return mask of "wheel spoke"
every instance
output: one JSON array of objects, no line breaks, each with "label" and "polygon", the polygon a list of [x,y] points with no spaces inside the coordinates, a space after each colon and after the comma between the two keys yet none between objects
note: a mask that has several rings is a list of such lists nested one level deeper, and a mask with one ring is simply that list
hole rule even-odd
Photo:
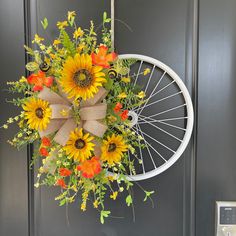
[{"label": "wheel spoke", "polygon": [[163,129],[159,127],[158,126],[148,122],[147,124],[148,124],[157,129],[163,132],[164,133],[165,133],[171,137],[177,140],[182,143],[183,140],[179,139],[179,138],[172,134],[167,131],[166,131]]},{"label": "wheel spoke", "polygon": [[165,70],[160,79],[152,91],[149,97],[146,101],[142,107],[142,108],[138,114],[141,114],[144,108],[148,102],[150,98],[153,94],[161,82],[164,77],[166,73],[166,72]]},{"label": "wheel spoke", "polygon": [[[182,93],[182,91],[178,92],[174,94],[170,95],[166,97],[156,101],[146,105],[143,109],[143,110],[150,106],[165,100],[175,96],[177,96],[177,95]],[[142,108],[137,108],[135,109],[133,110],[135,111],[137,111]]]},{"label": "wheel spoke", "polygon": [[[171,127],[185,131],[186,131],[186,129],[175,125],[170,124],[160,120],[156,120],[152,118],[142,116],[141,114],[139,117],[139,119],[142,121],[138,123],[140,124],[153,123],[160,123]],[[147,121],[148,118],[150,121]]]},{"label": "wheel spoke", "polygon": [[[152,156],[151,151],[150,153],[149,144],[147,147],[147,150],[149,154],[149,156],[153,164],[154,168],[157,168]],[[131,129],[138,134],[138,130],[137,128],[136,128],[137,130],[133,129],[136,127],[134,127],[132,128]],[[142,134],[141,132],[141,136],[142,136],[145,143],[148,144]]]},{"label": "wheel spoke", "polygon": [[148,89],[151,78],[152,78],[155,67],[154,65],[152,69],[152,70],[147,83],[145,87],[144,93],[145,92],[146,94],[147,89]]},{"label": "wheel spoke", "polygon": [[173,153],[175,153],[175,151],[167,146],[161,142],[155,139],[146,133],[140,128],[141,132],[154,141],[167,149]]},{"label": "wheel spoke", "polygon": [[[166,113],[170,111],[172,111],[182,107],[186,106],[186,104],[182,104],[182,105],[177,106],[173,108],[168,109],[159,113],[152,115],[148,116],[151,118],[156,116],[159,115]],[[140,116],[140,113],[139,114]]]},{"label": "wheel spoke", "polygon": [[154,147],[148,142],[147,141],[143,135],[142,132],[141,128],[137,123],[136,127],[137,131],[138,129],[140,133],[144,140],[145,144],[149,146],[160,158],[161,156],[161,158],[164,162],[168,162],[167,161]]},{"label": "wheel spoke", "polygon": [[169,87],[171,84],[175,83],[175,81],[172,81],[172,82],[168,84],[161,89],[154,93],[151,97],[153,97],[157,94]]},{"label": "wheel spoke", "polygon": [[140,61],[140,63],[137,74],[135,79],[134,86],[136,85],[139,74],[143,63],[143,61]]},{"label": "wheel spoke", "polygon": [[[144,173],[145,173],[144,161],[143,158],[142,151],[140,145],[141,147],[140,139],[138,138],[139,147],[139,151],[142,163],[143,174]],[[139,137],[139,132],[138,131],[136,132]]]}]

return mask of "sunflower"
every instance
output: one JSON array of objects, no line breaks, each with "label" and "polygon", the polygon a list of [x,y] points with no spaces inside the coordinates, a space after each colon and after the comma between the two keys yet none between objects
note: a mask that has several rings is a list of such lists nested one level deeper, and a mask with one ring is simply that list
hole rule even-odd
[{"label": "sunflower", "polygon": [[72,131],[64,149],[69,157],[70,158],[74,158],[75,161],[83,162],[90,157],[94,149],[95,144],[91,142],[94,138],[94,137],[89,135],[89,133],[84,134],[82,128],[80,129],[77,128],[73,131]]},{"label": "sunflower", "polygon": [[25,112],[25,117],[29,126],[29,128],[39,130],[41,131],[46,129],[48,124],[50,121],[51,113],[51,109],[48,102],[34,97],[32,97],[26,102],[22,105],[23,108]]},{"label": "sunflower", "polygon": [[69,98],[75,98],[73,99],[81,98],[85,100],[90,98],[94,96],[98,91],[98,87],[100,87],[106,82],[105,75],[102,71],[103,68],[100,66],[93,66],[91,56],[87,54],[75,54],[74,58],[70,57],[66,60],[63,66],[62,75],[60,81],[60,83],[65,93],[67,93]]},{"label": "sunflower", "polygon": [[120,162],[123,155],[124,154],[122,153],[127,151],[127,146],[122,136],[113,134],[107,138],[107,140],[104,140],[101,149],[102,153],[101,155],[101,159],[102,161],[106,161],[111,165],[115,163],[119,163]]}]

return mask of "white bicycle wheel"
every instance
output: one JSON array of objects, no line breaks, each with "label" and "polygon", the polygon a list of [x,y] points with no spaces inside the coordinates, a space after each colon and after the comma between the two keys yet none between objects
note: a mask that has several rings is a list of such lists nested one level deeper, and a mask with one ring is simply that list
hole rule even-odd
[{"label": "white bicycle wheel", "polygon": [[[146,94],[146,102],[141,106],[129,111],[129,114],[132,125],[131,129],[138,135],[143,138],[142,142],[146,145],[146,148],[140,148],[137,151],[141,162],[135,164],[136,173],[128,173],[127,178],[131,181],[137,181],[147,179],[157,175],[163,172],[173,165],[180,157],[186,148],[191,136],[193,125],[193,108],[191,99],[187,89],[178,75],[169,67],[163,63],[153,58],[146,56],[134,54],[126,54],[118,56],[120,60],[132,59],[136,59],[136,63],[131,66],[129,74],[132,80],[133,85],[141,88]],[[145,76],[140,72],[147,68],[151,69],[149,74]],[[134,158],[130,152],[129,154],[129,158],[134,161],[138,162],[137,158]]]}]

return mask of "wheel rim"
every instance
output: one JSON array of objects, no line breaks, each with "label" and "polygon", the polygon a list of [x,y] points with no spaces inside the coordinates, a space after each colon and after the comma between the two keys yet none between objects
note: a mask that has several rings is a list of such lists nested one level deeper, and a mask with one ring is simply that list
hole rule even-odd
[{"label": "wheel rim", "polygon": [[[136,174],[130,172],[127,176],[127,179],[131,181],[137,181],[147,179],[155,176],[163,172],[169,168],[180,158],[187,146],[191,136],[193,125],[193,108],[191,98],[186,87],[178,75],[169,67],[163,63],[153,58],[136,54],[126,54],[118,56],[120,60],[135,59],[137,60],[134,67],[130,69],[128,76],[131,76],[134,86],[141,86],[147,95],[145,103],[141,106],[129,111],[132,125],[131,126],[132,131],[144,138],[142,142],[146,145],[146,149],[137,149],[137,152],[142,162],[139,166],[139,170]],[[150,68],[150,74],[145,78],[142,77],[140,72],[146,68]],[[134,158],[131,153],[128,153],[131,160]],[[176,112],[177,116],[173,116],[174,112]],[[177,132],[178,129],[182,132]],[[149,159],[149,164],[146,163]],[[162,95],[166,94],[163,98]]]}]

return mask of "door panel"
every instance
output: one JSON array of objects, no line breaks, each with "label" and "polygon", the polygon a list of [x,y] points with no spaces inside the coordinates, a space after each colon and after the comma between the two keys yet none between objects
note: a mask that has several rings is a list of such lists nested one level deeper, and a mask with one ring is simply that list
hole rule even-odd
[{"label": "door panel", "polygon": [[[97,212],[91,206],[84,214],[80,211],[78,202],[66,208],[57,206],[57,204],[54,200],[55,196],[59,193],[59,189],[54,189],[42,188],[35,191],[36,219],[35,217],[36,235],[52,236],[56,234],[59,235],[83,235],[90,236],[94,235],[103,236],[107,235],[112,236],[124,236],[133,235],[137,236],[150,235],[163,235],[167,236],[180,235],[184,235],[184,210],[183,197],[184,199],[185,158],[189,158],[189,156],[183,156],[173,167],[161,175],[140,183],[147,189],[153,189],[156,193],[153,197],[156,208],[152,209],[150,204],[144,204],[142,191],[140,191],[138,187],[134,187],[135,197],[135,207],[136,221],[133,223],[132,210],[125,205],[125,197],[120,197],[114,202],[108,198],[107,208],[111,208],[113,216],[122,218],[111,218],[107,220],[105,226],[100,224]],[[148,6],[146,1],[138,0],[121,0],[116,2],[116,18],[125,22],[132,28],[132,33],[120,21],[116,21],[116,40],[115,44],[119,54],[124,53],[137,53],[151,56],[160,60],[172,67],[185,81],[185,73],[186,47],[185,42],[187,23],[187,13],[188,7],[187,0],[183,0],[176,2],[170,0],[148,1]],[[38,17],[37,22],[45,16],[49,19],[50,24],[49,33],[46,37],[50,38],[55,36],[55,27],[56,21],[66,15],[67,10],[78,10],[79,21],[84,26],[88,26],[89,20],[94,19],[97,26],[100,24],[103,11],[110,11],[110,1],[76,1],[78,2],[64,0],[56,1],[51,1],[41,0],[37,2]],[[40,25],[36,25],[35,30],[43,34]],[[65,217],[68,213],[68,219]]]},{"label": "door panel", "polygon": [[[8,144],[7,140],[12,138],[17,130],[16,126],[11,127],[7,130],[0,129],[0,212],[0,236],[12,235],[27,236],[28,228],[28,210],[27,178],[27,154],[26,149],[23,149],[19,152]],[[6,100],[10,100],[14,97],[6,91],[7,87],[5,82],[17,80],[22,75],[24,75],[25,58],[23,44],[24,46],[24,10],[23,1],[15,0],[10,0],[8,1],[0,1],[0,38],[1,66],[0,64],[1,71],[0,88],[1,86],[0,99],[0,115],[1,119],[0,126],[2,126],[8,118],[16,115],[17,111],[14,106],[6,102]],[[12,8],[13,4],[18,11],[13,10],[14,14],[12,14]]]},{"label": "door panel", "polygon": [[235,27],[236,17],[234,9],[236,8],[236,2],[232,0],[223,1],[217,0],[202,0],[200,3],[200,13],[199,56],[199,84],[198,115],[199,119],[198,132],[197,179],[197,197],[196,214],[197,218],[196,227],[196,235],[206,236],[214,234],[214,209],[216,200],[236,200],[236,193],[235,182],[236,178],[235,165],[236,160],[235,157],[236,148],[235,144],[236,136],[236,126],[235,121],[236,109],[235,105],[236,97],[235,91],[236,87],[235,77],[236,71],[235,63],[236,63],[235,53],[236,49],[236,32]]}]

